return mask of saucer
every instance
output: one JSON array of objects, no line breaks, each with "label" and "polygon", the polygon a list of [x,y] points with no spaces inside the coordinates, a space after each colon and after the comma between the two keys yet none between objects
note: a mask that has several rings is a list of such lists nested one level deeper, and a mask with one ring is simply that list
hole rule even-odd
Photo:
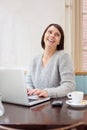
[{"label": "saucer", "polygon": [[67,99],[66,104],[71,106],[74,107],[83,107],[87,106],[87,100],[82,100],[82,102],[80,103],[76,103],[71,100],[68,100]]}]

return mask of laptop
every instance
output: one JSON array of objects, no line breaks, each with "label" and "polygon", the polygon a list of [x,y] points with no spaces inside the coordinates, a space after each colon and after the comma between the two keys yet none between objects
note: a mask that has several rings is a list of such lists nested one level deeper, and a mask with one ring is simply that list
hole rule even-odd
[{"label": "laptop", "polygon": [[0,69],[0,93],[2,97],[2,101],[5,102],[17,104],[27,106],[31,106],[45,102],[50,100],[50,97],[44,98],[40,98],[37,96],[29,96],[27,95],[26,82],[26,75],[24,70],[23,69],[15,68],[17,69],[13,68],[11,69],[5,68],[7,69]]}]

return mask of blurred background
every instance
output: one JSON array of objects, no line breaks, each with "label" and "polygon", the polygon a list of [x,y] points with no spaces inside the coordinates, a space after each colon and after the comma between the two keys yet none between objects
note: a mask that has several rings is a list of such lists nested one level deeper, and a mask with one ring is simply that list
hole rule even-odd
[{"label": "blurred background", "polygon": [[54,23],[60,24],[64,30],[65,36],[65,51],[70,54],[71,57],[75,68],[75,72],[82,72],[87,71],[87,0],[0,0],[0,66],[1,68],[6,67],[15,67],[27,69],[33,57],[43,52],[43,50],[41,46],[41,38],[44,30],[49,24]]}]

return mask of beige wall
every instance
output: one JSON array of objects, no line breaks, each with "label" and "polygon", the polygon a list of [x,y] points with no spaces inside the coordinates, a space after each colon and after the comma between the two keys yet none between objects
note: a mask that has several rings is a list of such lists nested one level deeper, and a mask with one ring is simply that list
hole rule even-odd
[{"label": "beige wall", "polygon": [[42,34],[46,26],[51,23],[56,23],[60,24],[63,28],[65,31],[65,0],[0,0],[0,66],[13,67],[28,67],[30,60],[31,62],[32,57],[42,52],[40,42]]}]

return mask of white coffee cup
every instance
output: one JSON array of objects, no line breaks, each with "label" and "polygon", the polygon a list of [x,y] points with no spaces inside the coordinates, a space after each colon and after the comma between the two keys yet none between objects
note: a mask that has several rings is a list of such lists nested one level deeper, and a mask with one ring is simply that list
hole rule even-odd
[{"label": "white coffee cup", "polygon": [[84,92],[78,91],[74,91],[69,93],[68,92],[67,97],[72,100],[72,102],[76,103],[80,103],[83,99],[84,95]]}]

